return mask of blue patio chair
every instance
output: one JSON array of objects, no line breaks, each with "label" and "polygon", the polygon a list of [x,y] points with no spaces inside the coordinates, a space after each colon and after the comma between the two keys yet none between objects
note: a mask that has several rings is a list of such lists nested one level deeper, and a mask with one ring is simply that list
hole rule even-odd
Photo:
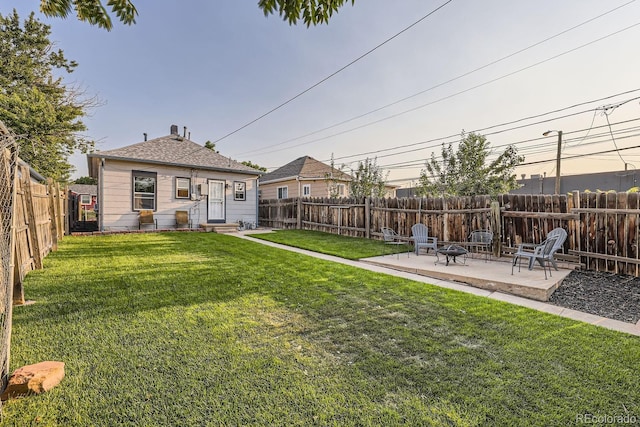
[{"label": "blue patio chair", "polygon": [[432,250],[437,251],[437,237],[429,237],[428,232],[428,227],[421,223],[419,223],[412,226],[412,239],[414,243],[415,254],[418,255],[421,248],[426,248],[428,253],[429,249],[434,249]]}]

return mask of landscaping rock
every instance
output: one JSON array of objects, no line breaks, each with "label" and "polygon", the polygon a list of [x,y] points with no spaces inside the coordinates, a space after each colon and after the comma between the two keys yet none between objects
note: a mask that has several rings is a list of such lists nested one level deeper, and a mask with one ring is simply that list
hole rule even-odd
[{"label": "landscaping rock", "polygon": [[64,363],[56,361],[47,361],[22,367],[14,371],[10,378],[6,389],[0,398],[7,401],[8,398],[22,396],[30,394],[39,394],[47,391],[58,385],[65,376]]},{"label": "landscaping rock", "polygon": [[593,271],[576,271],[571,272],[563,281],[559,287],[551,296],[549,302],[556,305],[600,316],[621,321],[640,325],[640,277]]}]

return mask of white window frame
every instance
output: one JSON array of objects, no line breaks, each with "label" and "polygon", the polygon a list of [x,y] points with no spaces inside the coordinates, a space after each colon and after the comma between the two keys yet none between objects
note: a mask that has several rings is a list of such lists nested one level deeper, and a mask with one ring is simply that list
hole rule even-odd
[{"label": "white window frame", "polygon": [[280,186],[282,187],[277,187],[277,199],[284,199],[288,198],[288,186]]},{"label": "white window frame", "polygon": [[302,196],[305,197],[309,197],[311,194],[311,184],[304,184],[302,187]]},{"label": "white window frame", "polygon": [[234,200],[239,201],[246,201],[246,182],[240,181],[234,181],[233,185],[234,195]]},{"label": "white window frame", "polygon": [[345,197],[345,192],[346,188],[345,184],[337,184],[336,188],[338,197]]},{"label": "white window frame", "polygon": [[[151,210],[156,211],[157,191],[157,174],[154,172],[132,171],[132,210],[135,211]],[[153,192],[146,191],[136,191],[137,188],[136,183],[143,184],[145,180],[148,183],[152,183],[153,188]],[[151,207],[143,205],[145,201],[151,201]]]},{"label": "white window frame", "polygon": [[[191,179],[183,177],[176,177],[175,182],[175,199],[189,199],[191,196]],[[186,190],[186,195],[180,195],[180,192]]]},{"label": "white window frame", "polygon": [[91,205],[91,201],[92,199],[90,194],[80,194],[79,198],[81,206],[82,205]]}]

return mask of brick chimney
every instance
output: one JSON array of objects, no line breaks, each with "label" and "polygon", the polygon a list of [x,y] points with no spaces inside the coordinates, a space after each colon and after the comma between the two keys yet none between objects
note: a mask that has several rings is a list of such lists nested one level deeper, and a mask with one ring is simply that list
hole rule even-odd
[{"label": "brick chimney", "polygon": [[171,135],[178,135],[178,126],[172,124],[170,128]]}]

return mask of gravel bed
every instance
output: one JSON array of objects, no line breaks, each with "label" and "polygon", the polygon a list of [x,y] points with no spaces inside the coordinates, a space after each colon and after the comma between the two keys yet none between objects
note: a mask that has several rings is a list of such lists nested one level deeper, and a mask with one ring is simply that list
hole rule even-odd
[{"label": "gravel bed", "polygon": [[575,270],[571,272],[563,281],[559,287],[552,295],[549,302],[556,305],[621,321],[636,324],[640,319],[640,278],[631,276],[600,272]]}]

